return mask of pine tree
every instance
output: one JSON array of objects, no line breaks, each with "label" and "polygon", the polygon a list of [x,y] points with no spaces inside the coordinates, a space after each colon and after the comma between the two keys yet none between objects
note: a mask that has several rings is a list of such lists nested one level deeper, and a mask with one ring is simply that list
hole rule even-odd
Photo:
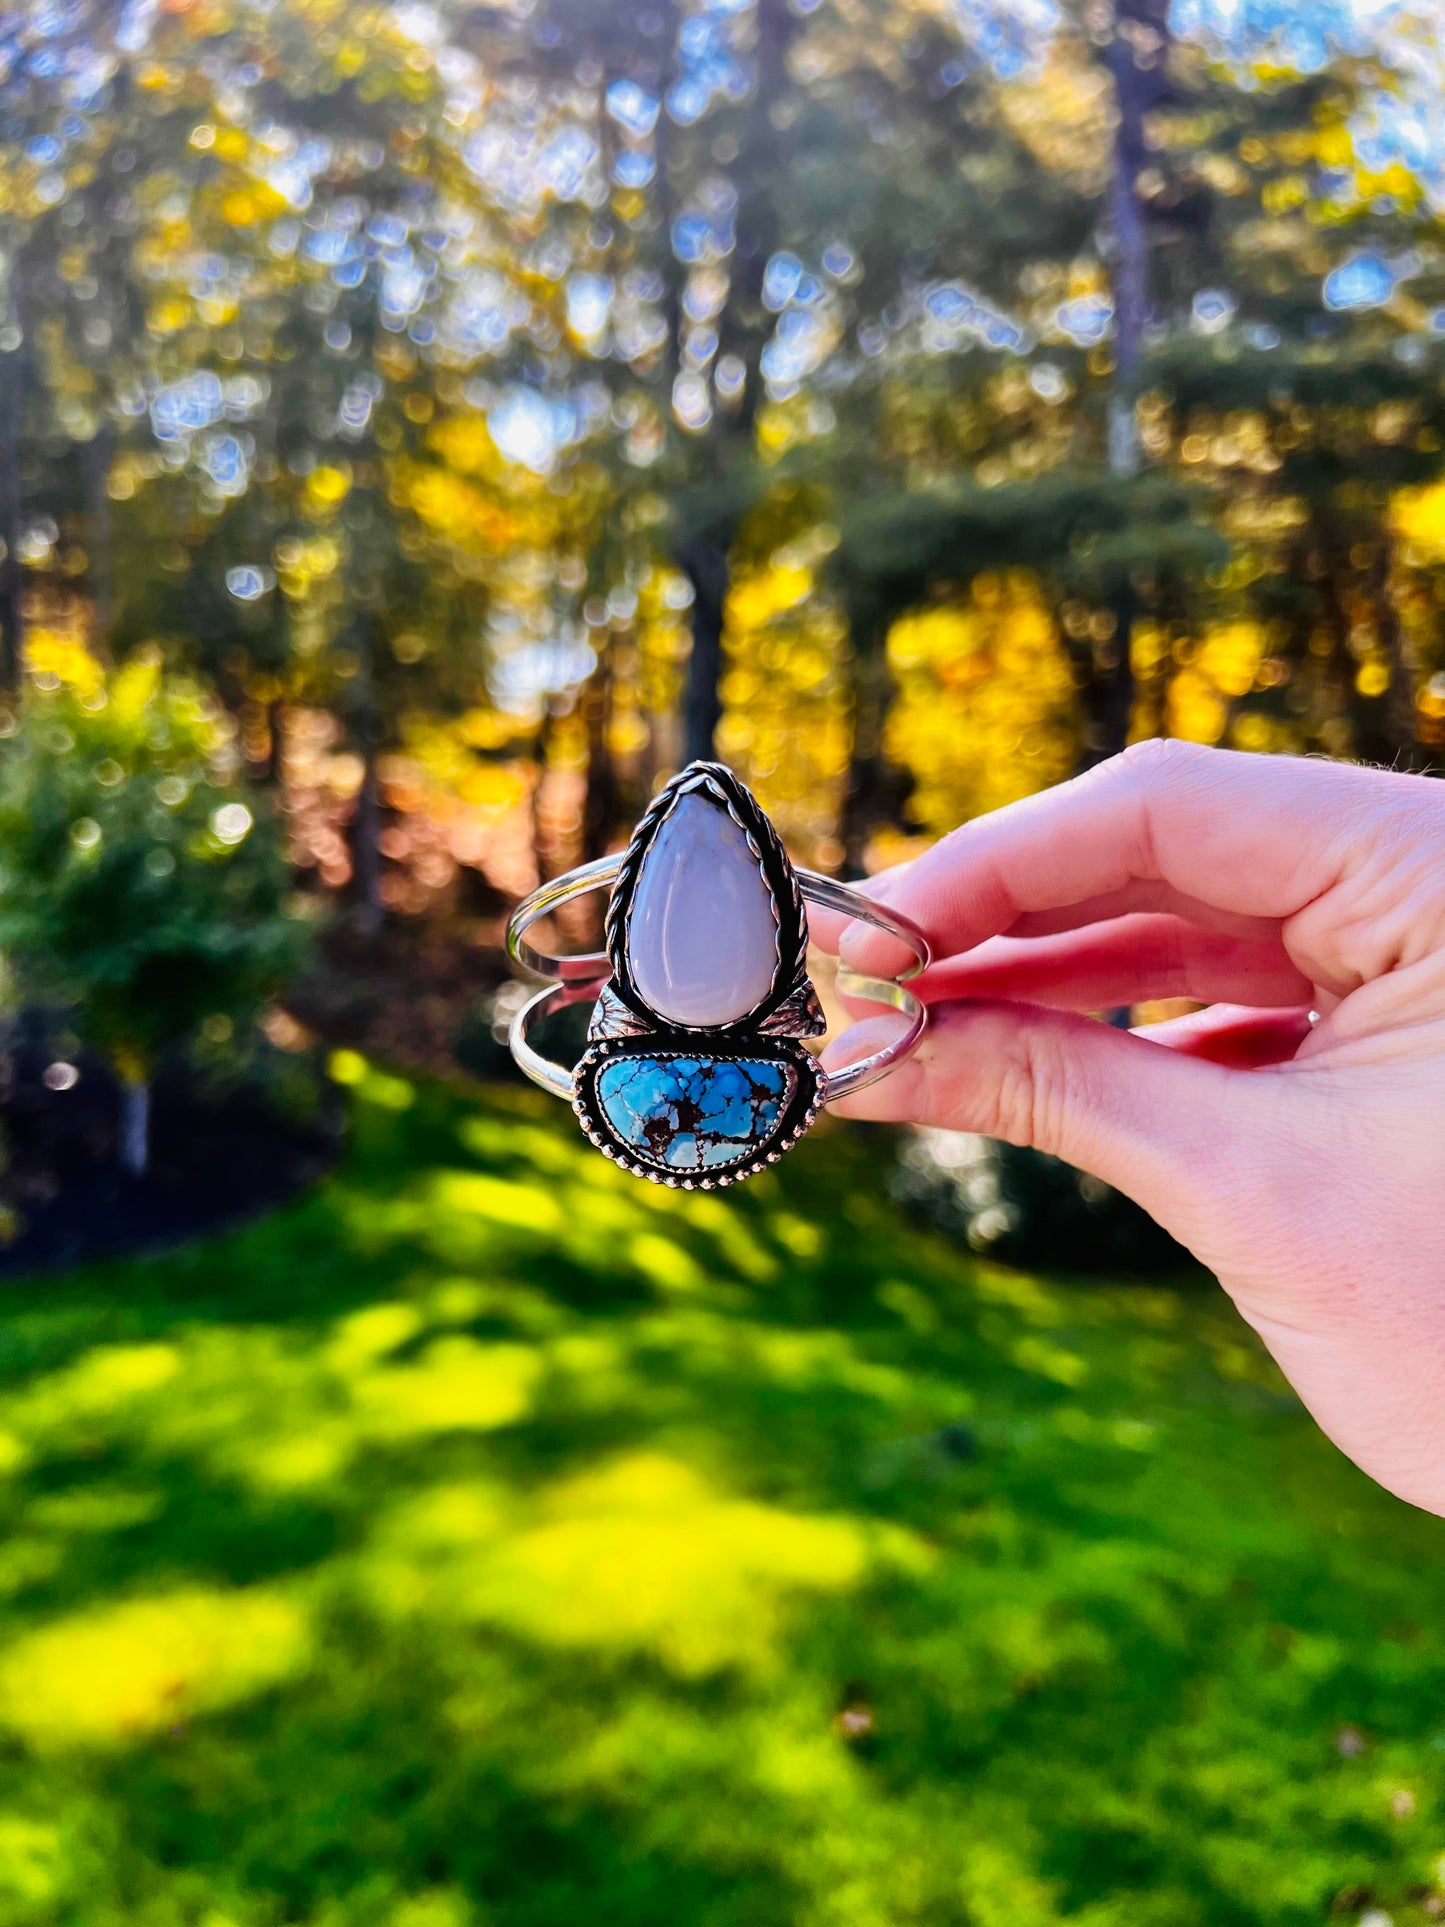
[{"label": "pine tree", "polygon": [[1311,749],[1390,763],[1416,759],[1416,665],[1409,659],[1396,606],[1388,503],[1399,489],[1434,478],[1445,436],[1442,356],[1422,322],[1441,286],[1418,184],[1398,169],[1389,180],[1371,179],[1360,165],[1348,127],[1367,75],[1345,69],[1242,91],[1228,74],[1198,74],[1195,100],[1164,130],[1201,212],[1177,258],[1197,289],[1190,321],[1173,327],[1149,353],[1152,435],[1159,456],[1208,487],[1235,561],[1198,603],[1224,617],[1247,615],[1261,625],[1257,675],[1221,711],[1220,728],[1245,746]]}]

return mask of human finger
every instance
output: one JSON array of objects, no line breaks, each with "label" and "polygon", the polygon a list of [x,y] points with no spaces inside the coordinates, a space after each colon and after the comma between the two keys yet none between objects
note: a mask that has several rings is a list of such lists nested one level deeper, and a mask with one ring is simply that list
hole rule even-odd
[{"label": "human finger", "polygon": [[[807,908],[809,940],[824,952],[836,955],[841,935],[856,920],[843,913],[814,902],[809,902]],[[859,881],[850,882],[849,887],[858,894],[879,902],[886,902],[911,864],[901,864]],[[906,962],[900,964],[900,969],[914,961],[911,953],[906,953]]]},{"label": "human finger", "polygon": [[1261,941],[1280,938],[1282,918],[1250,916],[1220,908],[1158,880],[1141,879],[1076,903],[1021,915],[1005,934],[1015,937],[1040,937],[1132,915],[1153,914],[1174,916],[1208,930]]},{"label": "human finger", "polygon": [[[1053,1152],[1125,1191],[1161,1218],[1179,1223],[1185,1200],[1237,1135],[1230,1113],[1237,1101],[1236,1074],[1081,1016],[1024,1004],[981,1002],[938,1006],[917,1050],[880,1082],[833,1107],[843,1115],[972,1131]],[[824,1068],[835,1070],[875,1047],[889,1034],[886,1020],[873,1019],[844,1034],[824,1052]]]},{"label": "human finger", "polygon": [[[956,954],[1015,926],[1025,916],[1076,905],[1144,881],[1163,884],[1215,909],[1260,918],[1288,918],[1332,889],[1357,851],[1358,824],[1382,786],[1419,780],[1293,758],[1253,756],[1164,740],[1141,744],[1079,778],[974,821],[916,860],[891,894],[891,905],[921,923],[940,955]],[[843,956],[854,969],[888,968],[893,947],[857,924],[842,937]]]},{"label": "human finger", "polygon": [[1312,1029],[1312,1013],[1307,1003],[1291,1008],[1261,1008],[1218,1003],[1210,1008],[1158,1024],[1135,1027],[1132,1035],[1158,1046],[1215,1063],[1243,1069],[1261,1068],[1291,1061]]},{"label": "human finger", "polygon": [[1312,988],[1277,939],[1257,941],[1202,929],[1171,915],[1130,915],[1111,921],[1034,939],[996,938],[933,966],[911,986],[929,1004],[961,998],[997,998],[1085,1011],[1158,998],[1185,997],[1201,1001],[1273,1006],[1307,1002]]}]

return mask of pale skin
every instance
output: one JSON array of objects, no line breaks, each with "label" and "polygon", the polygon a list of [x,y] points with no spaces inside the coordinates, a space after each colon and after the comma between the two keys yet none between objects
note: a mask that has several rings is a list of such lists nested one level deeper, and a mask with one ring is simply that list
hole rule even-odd
[{"label": "pale skin", "polygon": [[[1060,1155],[1134,1198],[1217,1275],[1327,1435],[1371,1477],[1405,1500],[1445,1515],[1445,782],[1317,761],[1242,755],[1177,743],[1145,742],[1072,782],[973,822],[869,888],[924,927],[938,959],[917,985],[932,1009],[919,1051],[879,1084],[836,1108],[846,1114],[979,1132]],[[1190,1017],[1125,1033],[1086,1013],[1163,997],[1188,997],[1210,1006]],[[892,939],[859,922],[841,931],[842,958],[863,971],[894,972],[911,960]],[[837,1039],[824,1060],[835,1067],[874,1047],[898,1019],[873,1017]]]}]

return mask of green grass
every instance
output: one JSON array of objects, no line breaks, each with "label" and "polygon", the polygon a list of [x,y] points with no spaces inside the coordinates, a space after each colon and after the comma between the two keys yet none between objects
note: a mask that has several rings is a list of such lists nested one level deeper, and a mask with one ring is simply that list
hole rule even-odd
[{"label": "green grass", "polygon": [[0,1923],[201,1927],[1014,1927],[1318,1922],[1372,1903],[1423,1922],[1445,1843],[1445,1527],[1378,1494],[1313,1431],[1231,1311],[1210,1291],[1055,1285],[971,1262],[902,1221],[880,1195],[881,1137],[823,1128],[770,1176],[732,1194],[672,1194],[625,1179],[585,1146],[563,1110],[530,1093],[458,1094],[369,1072],[357,1083],[355,1146],[341,1174],[295,1208],[238,1236],[173,1257],[8,1288],[0,1321]]}]

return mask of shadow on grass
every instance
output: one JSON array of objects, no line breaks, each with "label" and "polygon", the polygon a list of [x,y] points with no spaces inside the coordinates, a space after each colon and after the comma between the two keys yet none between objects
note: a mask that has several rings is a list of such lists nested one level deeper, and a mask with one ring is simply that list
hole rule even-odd
[{"label": "shadow on grass", "polygon": [[534,1093],[423,1088],[373,1070],[359,1078],[349,1162],[306,1201],[240,1236],[161,1260],[10,1287],[1,1324],[0,1922],[414,1926],[903,1927],[1319,1922],[1342,1890],[1410,1917],[1432,1900],[1445,1833],[1441,1527],[1376,1493],[1314,1433],[1234,1315],[1208,1289],[1079,1288],[979,1265],[910,1227],[881,1197],[878,1135],[826,1126],[765,1179],[727,1194],[670,1193],[623,1178]]}]

